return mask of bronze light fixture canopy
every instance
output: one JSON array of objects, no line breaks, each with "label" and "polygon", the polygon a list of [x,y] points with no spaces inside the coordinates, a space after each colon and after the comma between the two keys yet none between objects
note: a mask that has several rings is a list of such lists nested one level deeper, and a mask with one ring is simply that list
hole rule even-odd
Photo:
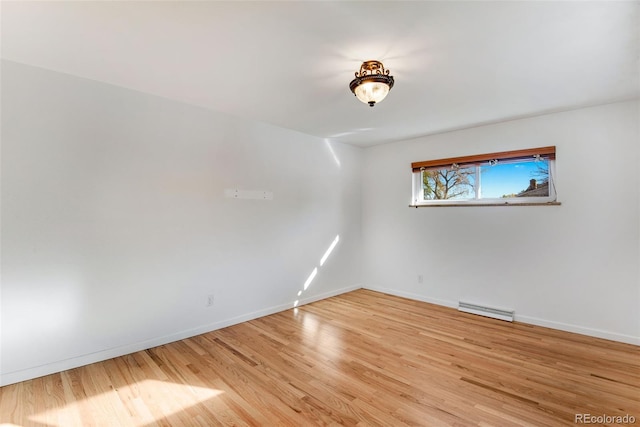
[{"label": "bronze light fixture canopy", "polygon": [[355,72],[355,78],[349,84],[350,89],[359,100],[367,104],[371,107],[385,98],[394,84],[394,77],[389,75],[389,70],[385,70],[384,66],[381,61],[373,60],[362,62],[359,72]]}]

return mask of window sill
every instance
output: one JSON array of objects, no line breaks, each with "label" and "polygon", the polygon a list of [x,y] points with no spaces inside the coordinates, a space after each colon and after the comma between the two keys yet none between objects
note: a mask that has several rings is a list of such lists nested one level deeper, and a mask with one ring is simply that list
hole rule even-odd
[{"label": "window sill", "polygon": [[509,202],[501,203],[455,203],[425,204],[409,205],[409,207],[419,208],[426,207],[483,207],[522,206],[557,206],[561,205],[561,202],[554,201],[552,202],[548,202],[536,203],[532,202],[522,203],[507,203]]}]

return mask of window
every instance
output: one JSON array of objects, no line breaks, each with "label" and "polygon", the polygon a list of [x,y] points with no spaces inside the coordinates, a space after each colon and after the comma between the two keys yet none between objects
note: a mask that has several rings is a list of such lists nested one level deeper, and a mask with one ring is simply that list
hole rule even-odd
[{"label": "window", "polygon": [[411,206],[474,205],[502,205],[557,204],[554,179],[555,165],[555,146],[486,154],[418,162],[412,164],[413,178],[413,202]]}]

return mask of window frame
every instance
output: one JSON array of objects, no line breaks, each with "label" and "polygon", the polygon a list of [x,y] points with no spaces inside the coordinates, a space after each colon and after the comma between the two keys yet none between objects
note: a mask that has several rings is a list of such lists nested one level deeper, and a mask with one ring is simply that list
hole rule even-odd
[{"label": "window frame", "polygon": [[[412,163],[412,190],[410,207],[447,206],[522,206],[559,205],[555,184],[556,168],[556,146],[551,146],[537,148],[500,152],[417,162]],[[481,168],[492,162],[512,163],[533,161],[537,158],[548,160],[549,170],[549,195],[540,197],[477,198],[478,194],[482,192],[482,181],[478,178],[481,174]],[[474,188],[475,197],[466,199],[424,199],[423,171],[428,169],[435,170],[447,169],[453,167],[468,168],[475,167],[475,182],[480,182],[479,190]]]}]

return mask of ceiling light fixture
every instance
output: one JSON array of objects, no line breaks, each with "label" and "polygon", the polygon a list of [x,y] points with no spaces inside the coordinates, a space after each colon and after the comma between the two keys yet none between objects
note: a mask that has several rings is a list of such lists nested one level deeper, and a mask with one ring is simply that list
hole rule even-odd
[{"label": "ceiling light fixture", "polygon": [[394,84],[394,77],[389,75],[389,70],[385,70],[384,66],[381,62],[374,60],[362,62],[359,72],[355,72],[355,78],[349,84],[350,89],[358,99],[372,107],[377,103],[384,99]]}]

